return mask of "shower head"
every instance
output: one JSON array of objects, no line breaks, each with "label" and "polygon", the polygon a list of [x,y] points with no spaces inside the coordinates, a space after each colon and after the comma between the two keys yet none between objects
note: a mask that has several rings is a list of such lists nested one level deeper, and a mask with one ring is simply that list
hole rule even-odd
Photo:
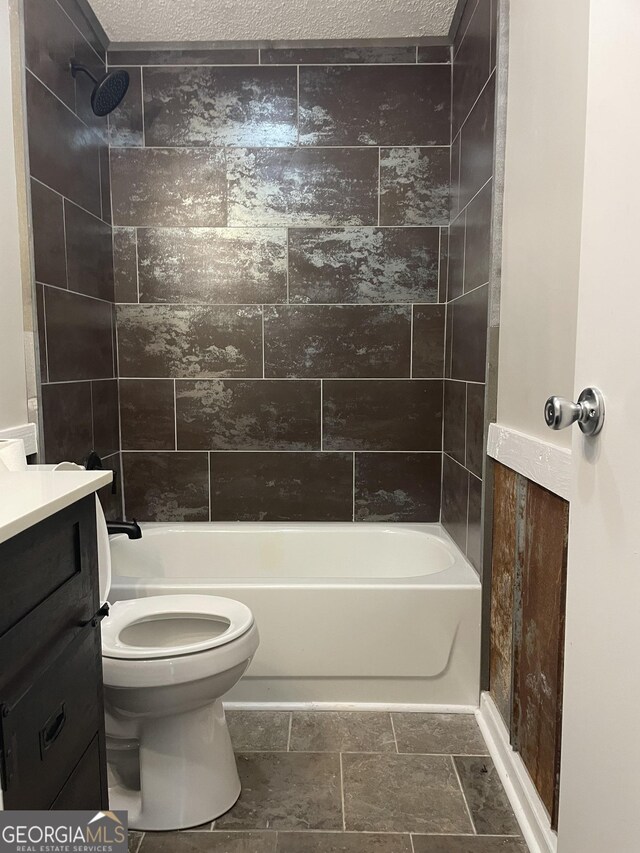
[{"label": "shower head", "polygon": [[97,79],[86,66],[79,64],[72,60],[70,66],[72,75],[74,79],[79,71],[85,74],[95,83],[91,96],[91,104],[93,112],[99,116],[105,116],[112,112],[122,101],[128,89],[130,80],[128,72],[124,70],[116,70],[110,71]]}]

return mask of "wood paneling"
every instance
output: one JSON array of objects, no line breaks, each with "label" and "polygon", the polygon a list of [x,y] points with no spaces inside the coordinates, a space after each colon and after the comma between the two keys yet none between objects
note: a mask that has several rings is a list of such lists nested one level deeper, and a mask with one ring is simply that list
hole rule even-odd
[{"label": "wood paneling", "polygon": [[562,680],[565,606],[568,502],[530,481],[527,485],[527,498],[524,537],[524,555],[521,580],[521,628],[516,635],[517,663],[515,671],[514,712],[515,737],[518,748],[555,826],[557,822],[557,800],[559,776],[562,700]]},{"label": "wood paneling", "polygon": [[557,827],[560,756],[567,540],[569,503],[561,498],[499,463],[495,463],[495,476],[491,605],[491,627],[490,692],[509,729],[512,746],[519,752],[551,817],[553,827]]},{"label": "wood paneling", "polygon": [[512,648],[512,629],[514,617],[514,586],[516,543],[516,510],[517,476],[515,471],[495,462],[491,608],[491,645],[490,692],[506,724],[510,727],[511,713]]}]

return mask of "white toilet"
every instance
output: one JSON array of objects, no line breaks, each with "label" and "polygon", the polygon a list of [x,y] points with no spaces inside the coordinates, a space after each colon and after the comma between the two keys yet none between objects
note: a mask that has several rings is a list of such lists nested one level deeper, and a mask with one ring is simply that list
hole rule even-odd
[{"label": "white toilet", "polygon": [[[102,626],[102,641],[110,808],[129,810],[129,828],[141,830],[171,830],[196,826],[211,821],[231,808],[240,794],[240,783],[221,698],[242,677],[259,645],[258,631],[249,607],[231,599],[199,595],[165,595],[114,603]],[[102,602],[107,599],[111,581],[111,562],[107,530],[102,509],[98,508],[98,553]]]}]

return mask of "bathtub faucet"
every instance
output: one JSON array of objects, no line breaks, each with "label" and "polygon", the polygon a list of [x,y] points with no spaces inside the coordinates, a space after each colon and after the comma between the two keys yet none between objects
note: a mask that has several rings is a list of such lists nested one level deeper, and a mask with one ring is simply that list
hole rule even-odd
[{"label": "bathtub faucet", "polygon": [[109,535],[125,533],[130,539],[142,539],[142,531],[135,519],[131,522],[108,522],[107,525]]}]

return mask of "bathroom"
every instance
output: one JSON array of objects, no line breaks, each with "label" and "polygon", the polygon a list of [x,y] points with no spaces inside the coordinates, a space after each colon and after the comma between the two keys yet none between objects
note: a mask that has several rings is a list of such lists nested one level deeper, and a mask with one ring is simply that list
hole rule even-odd
[{"label": "bathroom", "polygon": [[[111,850],[137,853],[592,853],[638,851],[638,592],[636,445],[632,424],[640,414],[636,364],[633,186],[640,190],[637,160],[640,10],[632,0],[436,0],[313,4],[309,0],[193,1],[2,0],[0,91],[3,280],[0,319],[0,824],[4,829],[17,815],[35,831],[45,812],[126,828]],[[622,298],[602,299],[603,283],[614,282]]]}]

